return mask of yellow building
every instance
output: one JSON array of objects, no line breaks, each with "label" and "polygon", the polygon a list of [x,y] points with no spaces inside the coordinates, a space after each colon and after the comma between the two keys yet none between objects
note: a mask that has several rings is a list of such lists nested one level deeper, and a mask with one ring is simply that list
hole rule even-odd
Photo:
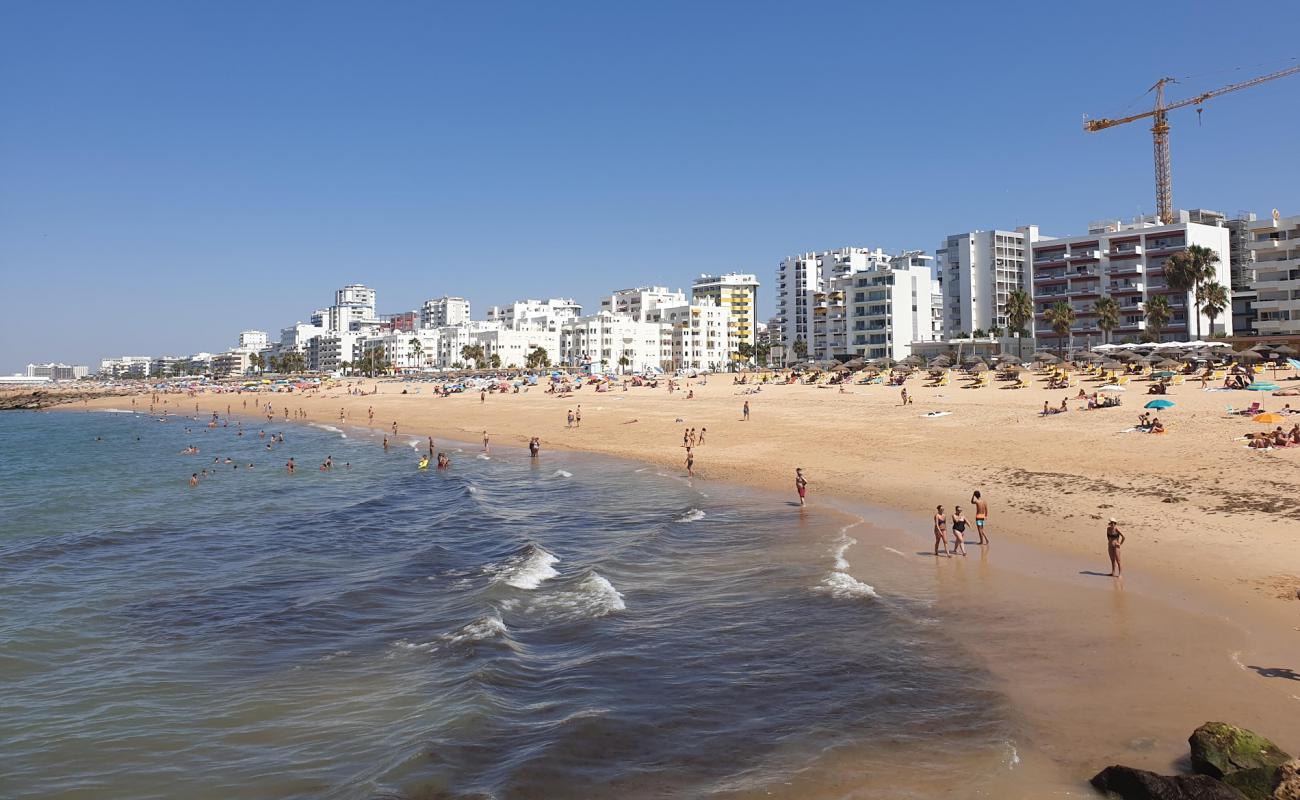
[{"label": "yellow building", "polygon": [[729,311],[735,344],[746,343],[752,347],[757,342],[757,330],[756,319],[759,282],[756,276],[751,274],[729,273],[717,276],[703,275],[694,280],[692,296],[695,302],[709,301]]}]

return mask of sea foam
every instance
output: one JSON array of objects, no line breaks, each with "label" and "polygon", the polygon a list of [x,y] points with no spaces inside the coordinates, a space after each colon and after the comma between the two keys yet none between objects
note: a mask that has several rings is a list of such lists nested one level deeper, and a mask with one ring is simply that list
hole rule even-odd
[{"label": "sea foam", "polygon": [[854,598],[879,597],[873,587],[856,579],[844,572],[834,571],[825,576],[816,591],[826,593],[838,599],[849,599]]},{"label": "sea foam", "polygon": [[529,590],[535,589],[545,581],[555,577],[560,573],[552,566],[559,561],[558,557],[543,548],[536,546],[529,546],[524,552],[499,567],[490,566],[486,569],[495,574],[495,581],[515,588]]}]

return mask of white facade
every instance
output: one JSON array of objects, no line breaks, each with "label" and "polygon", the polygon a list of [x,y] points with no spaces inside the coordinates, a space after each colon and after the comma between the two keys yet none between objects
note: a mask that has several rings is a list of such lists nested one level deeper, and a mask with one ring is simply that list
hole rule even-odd
[{"label": "white facade", "polygon": [[335,291],[335,303],[329,308],[327,325],[331,331],[338,332],[354,331],[368,324],[379,324],[375,313],[376,303],[376,294],[374,290],[360,284],[351,284]]},{"label": "white facade", "polygon": [[1283,217],[1276,215],[1262,221],[1254,221],[1249,224],[1248,247],[1254,255],[1254,289],[1256,296],[1253,305],[1256,330],[1260,336],[1300,335],[1300,216]]},{"label": "white facade", "polygon": [[1027,244],[1039,240],[1037,226],[1027,226],[1014,230],[974,231],[948,236],[941,248],[936,251],[936,264],[943,287],[943,308],[944,334],[951,339],[961,334],[1007,327],[1006,303],[1011,292],[1017,289],[1032,293],[1031,273],[1027,268]]},{"label": "white facade", "polygon": [[461,325],[470,321],[470,302],[463,297],[444,296],[425,301],[420,310],[420,327],[427,328],[439,328],[449,326]]},{"label": "white facade", "polygon": [[306,353],[312,339],[329,332],[328,328],[308,323],[298,322],[291,326],[282,329],[279,350],[283,354],[293,352]]},{"label": "white facade", "polygon": [[846,321],[844,346],[829,346],[813,356],[818,359],[846,356],[870,359],[886,357],[900,360],[910,355],[912,342],[936,341],[942,334],[942,297],[939,281],[934,278],[931,266],[933,259],[921,251],[907,251],[890,258],[888,263],[876,263],[836,279],[836,285],[844,295],[842,302]]},{"label": "white facade", "polygon": [[47,378],[54,381],[76,380],[85,377],[89,374],[89,367],[84,365],[69,365],[60,363],[36,364],[28,363],[25,370],[25,377],[32,378]]},{"label": "white facade", "polygon": [[[380,335],[371,335],[358,340],[354,354],[358,356],[375,349],[381,350],[384,360],[400,371],[416,371],[429,368],[437,361],[439,335],[437,329],[422,329],[414,332],[406,331],[396,331]],[[415,342],[419,343],[418,349]]]},{"label": "white facade", "polygon": [[[1102,297],[1113,297],[1121,307],[1120,325],[1111,333],[1114,340],[1137,339],[1151,333],[1145,315],[1145,302],[1156,296],[1165,296],[1171,308],[1171,318],[1159,334],[1162,341],[1189,340],[1196,331],[1188,322],[1193,304],[1191,294],[1170,291],[1162,269],[1168,257],[1193,245],[1203,245],[1219,255],[1217,282],[1230,287],[1229,233],[1225,227],[1186,222],[1161,226],[1145,219],[1130,223],[1111,221],[1091,224],[1089,234],[1041,241],[1029,245],[1033,275],[1035,321],[1034,336],[1041,341],[1059,339],[1043,314],[1059,300],[1069,303],[1078,318],[1067,337],[1085,346],[1102,343],[1103,333],[1097,326],[1096,301]],[[1216,320],[1216,328],[1222,325],[1229,336],[1233,331],[1230,311]],[[1208,319],[1201,314],[1200,332],[1209,335]]]},{"label": "white facade", "polygon": [[817,294],[826,291],[831,280],[849,273],[861,271],[875,265],[888,264],[889,256],[879,249],[847,247],[835,250],[805,253],[801,255],[788,257],[777,266],[777,313],[772,322],[778,329],[768,335],[778,342],[783,352],[776,359],[782,363],[792,363],[796,360],[795,343],[801,341],[805,344],[809,357],[814,353],[813,339],[814,327],[813,310]]},{"label": "white facade", "polygon": [[564,323],[561,329],[561,355],[552,361],[573,367],[591,367],[598,371],[628,373],[644,373],[672,369],[671,336],[663,323],[640,321],[626,314],[616,314],[603,311],[598,314],[573,319]]},{"label": "white facade", "polygon": [[249,330],[240,332],[238,347],[243,349],[256,350],[264,349],[268,344],[268,334],[264,331]]},{"label": "white facade", "polygon": [[617,290],[609,297],[601,299],[601,311],[610,313],[627,315],[638,321],[647,321],[657,309],[669,306],[680,306],[688,303],[686,295],[681,290],[670,290],[665,287],[651,286]]},{"label": "white facade", "polygon": [[692,299],[697,302],[705,301],[729,309],[737,345],[744,343],[752,345],[757,341],[758,325],[756,316],[757,310],[759,281],[754,274],[729,273],[721,275],[702,275],[694,280],[692,288]]},{"label": "white facade", "polygon": [[306,353],[309,371],[331,373],[342,371],[344,362],[351,363],[357,359],[357,345],[364,335],[355,331],[333,331],[315,337],[310,340]]},{"label": "white facade", "polygon": [[654,312],[655,318],[666,324],[670,336],[672,365],[674,369],[720,371],[728,368],[736,348],[736,343],[729,309],[714,305],[701,303],[663,307]]},{"label": "white facade", "polygon": [[581,316],[582,306],[570,298],[554,298],[543,301],[530,299],[518,301],[503,307],[492,307],[487,311],[486,320],[498,322],[509,328],[524,326],[542,327],[558,332],[563,322]]},{"label": "white facade", "polygon": [[249,349],[236,348],[221,354],[214,355],[211,360],[211,373],[214,378],[241,376],[248,373],[250,366],[250,357],[253,351]]},{"label": "white facade", "polygon": [[548,359],[554,363],[558,361],[561,350],[561,335],[559,329],[552,330],[546,327],[521,325],[513,328],[502,327],[477,331],[470,334],[470,343],[483,346],[484,357],[490,365],[493,355],[498,356],[501,368],[522,368],[526,365],[528,355],[539,347],[546,351]]},{"label": "white facade", "polygon": [[101,360],[98,374],[105,377],[129,377],[142,378],[148,376],[153,358],[146,356],[125,356],[116,358],[106,358]]}]

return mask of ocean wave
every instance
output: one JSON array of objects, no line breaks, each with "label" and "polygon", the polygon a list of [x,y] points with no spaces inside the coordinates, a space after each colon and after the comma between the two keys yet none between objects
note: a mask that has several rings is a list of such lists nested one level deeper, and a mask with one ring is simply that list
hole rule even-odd
[{"label": "ocean wave", "polygon": [[551,477],[568,478],[572,477],[572,473],[561,469],[562,470],[557,470],[553,473]]},{"label": "ocean wave", "polygon": [[679,516],[676,521],[681,522],[693,522],[702,519],[706,516],[705,512],[699,509],[694,508],[690,508]]},{"label": "ocean wave", "polygon": [[593,571],[570,589],[540,595],[523,610],[529,613],[550,613],[572,618],[594,619],[627,609],[624,597],[607,579]]},{"label": "ocean wave", "polygon": [[347,438],[347,435],[340,429],[331,425],[319,423],[309,423],[311,427],[315,427],[325,431],[339,434],[341,438]]},{"label": "ocean wave", "polygon": [[843,535],[836,541],[836,546],[833,551],[834,557],[834,562],[836,570],[845,570],[849,567],[849,563],[845,557],[847,550],[853,545],[857,543],[857,539]]},{"label": "ocean wave", "polygon": [[857,580],[843,571],[834,571],[826,575],[816,590],[828,594],[838,599],[845,599],[871,597],[879,597],[873,587]]},{"label": "ocean wave", "polygon": [[494,576],[494,582],[499,582],[515,588],[529,590],[536,589],[543,582],[560,575],[553,565],[559,561],[558,557],[538,545],[530,545],[519,554],[500,565],[489,565],[484,569]]},{"label": "ocean wave", "polygon": [[489,455],[480,453],[476,457],[481,460],[490,460],[491,458]]},{"label": "ocean wave", "polygon": [[443,635],[441,639],[448,643],[453,644],[490,639],[499,636],[503,636],[507,633],[507,629],[502,619],[494,613],[479,618],[463,626],[452,633]]},{"label": "ocean wave", "polygon": [[130,410],[124,409],[109,408],[107,409],[102,409],[102,413],[134,414],[138,412]]}]

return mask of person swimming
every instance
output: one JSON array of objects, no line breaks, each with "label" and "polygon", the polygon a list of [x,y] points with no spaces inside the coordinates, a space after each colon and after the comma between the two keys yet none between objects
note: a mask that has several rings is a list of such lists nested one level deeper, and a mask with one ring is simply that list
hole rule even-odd
[{"label": "person swimming", "polygon": [[427,455],[421,457],[418,465],[418,469],[422,470],[426,470],[429,465],[429,458]]}]

